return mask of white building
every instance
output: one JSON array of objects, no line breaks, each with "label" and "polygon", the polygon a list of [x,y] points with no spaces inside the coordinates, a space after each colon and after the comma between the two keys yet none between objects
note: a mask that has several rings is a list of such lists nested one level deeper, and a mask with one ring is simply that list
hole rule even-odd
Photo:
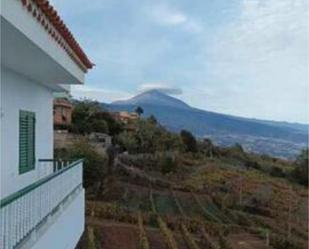
[{"label": "white building", "polygon": [[83,84],[85,74],[92,64],[77,43],[54,9],[50,5],[47,0],[1,0],[1,53],[0,136],[1,140],[0,149],[0,249],[22,248],[45,249],[74,249],[84,229],[84,190],[82,186],[82,161],[71,162],[64,167],[64,163],[58,163],[53,160],[53,94],[69,87],[62,84]]}]

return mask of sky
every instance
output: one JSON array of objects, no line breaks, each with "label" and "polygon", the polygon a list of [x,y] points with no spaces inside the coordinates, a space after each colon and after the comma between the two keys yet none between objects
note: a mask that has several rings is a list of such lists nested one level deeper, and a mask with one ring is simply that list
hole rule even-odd
[{"label": "sky", "polygon": [[283,121],[309,123],[309,5],[309,1],[305,0],[214,0],[210,1],[200,0],[191,1],[185,0],[65,0],[50,0],[88,56],[97,66],[87,74],[85,86],[72,87],[72,95],[77,98],[89,98],[108,103],[116,100],[129,98],[143,91],[151,89],[159,89],[182,100],[197,108],[223,113],[246,117]]}]

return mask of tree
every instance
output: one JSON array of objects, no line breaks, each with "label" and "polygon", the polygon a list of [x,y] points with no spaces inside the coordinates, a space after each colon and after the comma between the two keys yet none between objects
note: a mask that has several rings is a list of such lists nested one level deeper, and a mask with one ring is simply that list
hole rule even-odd
[{"label": "tree", "polygon": [[298,157],[294,163],[295,164],[295,168],[292,173],[292,175],[296,181],[297,181],[301,184],[308,186],[308,159],[309,149],[307,148],[308,149],[303,149]]},{"label": "tree", "polygon": [[115,143],[121,146],[122,149],[127,151],[131,154],[138,153],[139,151],[139,145],[135,135],[132,133],[125,131],[115,137]]},{"label": "tree", "polygon": [[181,137],[185,147],[185,150],[188,152],[192,152],[194,153],[198,151],[198,149],[197,142],[195,138],[192,134],[192,133],[186,130],[182,130],[180,134]]},{"label": "tree", "polygon": [[79,134],[88,134],[94,132],[107,133],[111,135],[119,134],[123,129],[123,127],[121,123],[115,120],[111,114],[103,109],[99,102],[95,102],[90,100],[85,100],[83,101],[75,101],[74,107],[72,115],[72,119],[71,132]]},{"label": "tree", "polygon": [[85,101],[81,101],[75,102],[74,107],[72,114],[72,130],[74,133],[85,134],[92,132],[92,123],[93,115],[101,110],[99,103],[88,100],[83,100]]},{"label": "tree", "polygon": [[148,121],[151,122],[151,123],[156,125],[158,122],[154,115],[150,115],[152,116],[149,116]]},{"label": "tree", "polygon": [[198,143],[199,151],[206,155],[206,156],[213,157],[215,153],[215,147],[210,139],[204,138],[206,139],[204,139]]},{"label": "tree", "polygon": [[109,130],[107,122],[104,120],[100,120],[101,119],[97,120],[95,120],[92,122],[93,128],[91,129],[95,132],[105,133],[109,133]]},{"label": "tree", "polygon": [[144,112],[144,111],[142,107],[138,106],[135,110],[135,111],[140,117]]},{"label": "tree", "polygon": [[130,153],[150,153],[170,151],[179,151],[183,149],[183,144],[179,135],[172,133],[168,131],[163,127],[153,122],[153,120],[145,119],[141,119],[136,122],[136,131],[132,132],[123,132],[116,136],[115,141],[117,143],[124,149],[125,149]]},{"label": "tree", "polygon": [[92,145],[85,139],[81,139],[73,144],[73,145],[65,149],[55,150],[55,158],[63,160],[75,160],[83,158],[84,159],[83,176],[84,180],[83,181],[86,188],[94,186],[100,184],[104,177],[107,173],[107,158],[98,153]]}]

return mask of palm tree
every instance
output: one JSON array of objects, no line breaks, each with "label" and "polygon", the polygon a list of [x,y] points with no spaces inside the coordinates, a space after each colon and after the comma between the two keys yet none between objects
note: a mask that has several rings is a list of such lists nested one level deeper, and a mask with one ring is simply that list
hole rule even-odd
[{"label": "palm tree", "polygon": [[138,106],[135,110],[136,113],[140,116],[144,113],[144,109],[143,111],[142,107]]}]

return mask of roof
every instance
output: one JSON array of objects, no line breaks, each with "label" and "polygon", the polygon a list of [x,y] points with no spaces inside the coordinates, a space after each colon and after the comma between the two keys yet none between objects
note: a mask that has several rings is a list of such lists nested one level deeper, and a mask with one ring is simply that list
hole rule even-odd
[{"label": "roof", "polygon": [[54,99],[53,104],[54,107],[65,107],[71,109],[73,109],[73,105],[69,100],[65,99],[60,99],[60,98],[58,99]]},{"label": "roof", "polygon": [[[48,0],[20,0],[24,7],[30,12],[32,12],[33,17],[37,19],[37,20],[54,39],[69,55],[76,63],[83,67],[87,69],[91,69],[94,65],[87,56],[82,49],[72,34],[54,8],[49,2]],[[51,23],[55,30],[52,30]],[[72,50],[74,53],[73,55]]]}]

